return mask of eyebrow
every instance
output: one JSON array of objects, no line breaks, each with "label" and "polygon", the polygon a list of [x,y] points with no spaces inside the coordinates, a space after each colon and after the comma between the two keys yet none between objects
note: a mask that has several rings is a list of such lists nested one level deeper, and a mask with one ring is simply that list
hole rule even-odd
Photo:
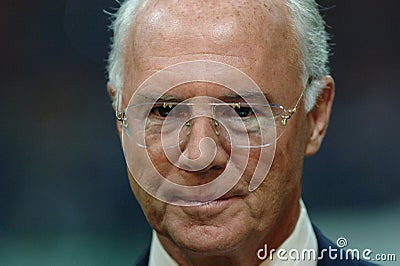
[{"label": "eyebrow", "polygon": [[137,96],[150,102],[163,101],[175,101],[179,102],[185,100],[180,97],[173,95],[164,94],[160,96],[156,95],[146,94],[138,94]]},{"label": "eyebrow", "polygon": [[[248,92],[243,92],[245,93],[235,94],[237,93],[233,94],[222,95],[219,99],[224,100],[238,100],[238,99],[242,100],[247,99],[256,98],[260,97],[260,93]],[[263,93],[262,94],[263,96],[268,99],[269,97],[267,94]]]},{"label": "eyebrow", "polygon": [[[156,95],[146,94],[138,94],[137,96],[147,101],[152,102],[160,101],[171,102],[181,102],[187,100],[187,98],[184,98],[177,95],[172,95],[167,93],[160,96]],[[214,97],[222,101],[229,102],[248,99],[251,101],[251,98],[258,98],[260,95],[260,93],[250,92],[244,92],[240,94],[240,95],[236,93],[220,95],[219,97]],[[267,100],[271,97],[267,94],[263,93],[263,95]]]}]

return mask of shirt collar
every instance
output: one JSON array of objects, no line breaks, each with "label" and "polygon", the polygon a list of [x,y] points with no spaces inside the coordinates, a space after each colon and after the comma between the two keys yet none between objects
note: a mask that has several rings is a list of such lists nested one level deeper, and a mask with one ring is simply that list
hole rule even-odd
[{"label": "shirt collar", "polygon": [[157,234],[155,230],[153,230],[152,235],[152,240],[150,249],[149,266],[178,266],[178,265],[167,252],[162,245],[159,240]]},{"label": "shirt collar", "polygon": [[[317,266],[317,260],[311,259],[313,260],[302,259],[301,257],[304,251],[314,250],[316,258],[318,255],[318,244],[317,239],[310,220],[304,203],[302,199],[300,199],[300,212],[298,220],[296,224],[295,228],[291,234],[277,249],[273,256],[268,258],[259,265],[262,266],[306,266]],[[287,254],[283,255],[284,259],[279,259],[277,255],[278,250],[285,250]],[[290,257],[289,252],[295,249],[295,252]],[[300,258],[301,259],[292,259],[293,257],[297,257],[298,253]]]},{"label": "shirt collar", "polygon": [[[304,203],[300,198],[300,214],[294,230],[291,234],[281,245],[277,250],[285,249],[286,251],[297,250],[301,255],[303,250],[315,250],[318,257],[318,246],[316,237]],[[149,266],[179,266],[166,251],[160,242],[155,231],[153,229],[149,261]],[[262,266],[286,266],[290,265],[303,266],[317,266],[317,260],[294,260],[286,253],[287,260],[282,260],[277,257],[275,252],[274,256],[268,258],[259,265]]]}]

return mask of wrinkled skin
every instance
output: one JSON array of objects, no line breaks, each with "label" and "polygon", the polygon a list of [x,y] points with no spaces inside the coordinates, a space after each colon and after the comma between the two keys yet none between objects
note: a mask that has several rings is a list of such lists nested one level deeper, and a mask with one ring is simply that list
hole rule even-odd
[{"label": "wrinkled skin", "polygon": [[[241,1],[233,0],[211,1],[154,1],[145,2],[130,29],[126,53],[124,89],[122,104],[124,108],[137,87],[154,72],[176,63],[199,59],[219,61],[234,66],[249,75],[260,87],[271,103],[277,103],[289,108],[293,106],[301,93],[303,85],[299,51],[290,23],[290,16],[283,1]],[[292,232],[299,216],[303,158],[317,152],[322,141],[328,123],[334,92],[333,80],[329,77],[324,77],[325,88],[313,110],[306,114],[302,100],[294,116],[290,119],[286,130],[277,143],[276,152],[272,166],[265,180],[258,189],[250,193],[247,188],[258,161],[259,152],[252,150],[247,168],[242,178],[225,200],[229,203],[221,206],[182,207],[166,204],[154,198],[141,189],[128,170],[132,189],[150,224],[157,232],[161,242],[169,254],[181,265],[258,265],[257,250],[267,244],[269,248],[277,248]],[[174,176],[193,185],[215,178],[222,172],[229,157],[229,149],[219,144],[217,154],[211,165],[204,170],[196,172],[189,172],[177,169],[161,154],[150,154],[153,161],[157,161],[157,168],[166,178]],[[212,84],[197,83],[180,86],[172,90],[171,94],[184,98],[203,96],[220,98],[228,91]],[[193,126],[190,142],[187,147],[189,156],[196,158],[198,141],[203,137],[215,134],[209,123],[200,119]],[[112,96],[114,91],[111,85],[109,89]],[[118,129],[121,135],[121,128],[118,123]]]}]

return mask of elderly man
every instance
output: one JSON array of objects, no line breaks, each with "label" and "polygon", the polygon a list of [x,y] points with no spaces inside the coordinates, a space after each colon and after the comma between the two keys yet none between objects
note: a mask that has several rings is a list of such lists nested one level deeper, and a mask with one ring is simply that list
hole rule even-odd
[{"label": "elderly man", "polygon": [[[342,253],[311,224],[301,198],[303,159],[318,152],[327,128],[334,96],[334,81],[329,75],[327,64],[329,53],[324,23],[313,0],[220,0],[210,1],[126,0],[120,7],[113,24],[114,36],[109,61],[109,92],[113,100],[118,122],[117,127],[123,144],[131,187],[154,231],[151,246],[138,265],[333,265],[365,265]],[[203,139],[211,140],[214,145],[207,146]],[[223,175],[223,182],[211,183]],[[305,257],[302,251],[308,251],[311,255]],[[244,165],[241,158],[247,159]]]}]

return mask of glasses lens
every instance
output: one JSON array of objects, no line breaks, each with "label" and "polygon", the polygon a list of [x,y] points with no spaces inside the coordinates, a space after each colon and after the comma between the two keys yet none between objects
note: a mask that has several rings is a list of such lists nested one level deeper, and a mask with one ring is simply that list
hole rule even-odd
[{"label": "glasses lens", "polygon": [[216,127],[221,127],[216,132],[227,141],[235,140],[235,146],[244,148],[253,147],[253,148],[270,146],[281,136],[285,128],[282,124],[281,121],[284,110],[281,106],[252,103],[229,104],[227,103],[200,103],[196,104],[178,103],[157,103],[155,104],[139,104],[129,106],[126,110],[126,131],[128,136],[134,139],[138,146],[146,148],[163,146],[164,148],[175,147],[186,140],[185,139],[190,133],[190,128],[196,117],[207,117],[211,119]]},{"label": "glasses lens", "polygon": [[[274,143],[281,135],[283,133],[284,127],[278,127],[279,122],[283,113],[283,108],[279,106],[254,103],[240,103],[242,104],[224,105],[220,105],[216,107],[216,119],[229,129],[231,139],[239,139],[236,143],[237,146],[246,148],[249,147],[254,148],[267,147]],[[240,139],[245,140],[243,139],[248,138],[249,144],[241,143]]]}]

